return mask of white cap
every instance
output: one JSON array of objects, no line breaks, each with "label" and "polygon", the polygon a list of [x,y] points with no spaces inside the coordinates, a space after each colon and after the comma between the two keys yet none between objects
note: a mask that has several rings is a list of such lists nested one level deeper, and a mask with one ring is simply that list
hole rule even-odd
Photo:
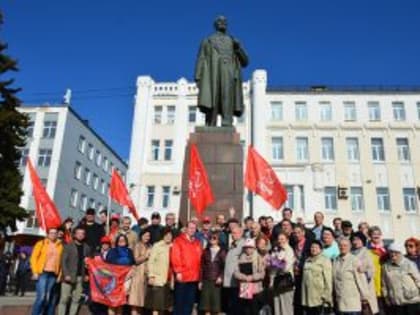
[{"label": "white cap", "polygon": [[404,248],[400,243],[394,242],[390,244],[388,248],[388,251],[397,252],[403,253],[404,252]]},{"label": "white cap", "polygon": [[256,247],[255,242],[255,240],[250,238],[249,238],[245,240],[243,247],[250,247],[254,248]]}]

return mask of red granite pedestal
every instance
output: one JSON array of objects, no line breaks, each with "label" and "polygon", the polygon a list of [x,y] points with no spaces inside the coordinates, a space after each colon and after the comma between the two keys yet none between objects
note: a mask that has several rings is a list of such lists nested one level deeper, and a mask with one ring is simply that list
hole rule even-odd
[{"label": "red granite pedestal", "polygon": [[[185,224],[188,220],[188,173],[190,146],[193,142],[196,144],[208,174],[213,193],[216,201],[206,209],[205,215],[209,216],[214,220],[217,214],[224,214],[226,218],[230,218],[232,214],[230,210],[233,206],[235,210],[233,216],[239,219],[242,219],[244,190],[243,181],[243,149],[240,140],[240,136],[233,127],[196,127],[195,132],[190,134],[185,151],[185,157],[183,169],[180,216],[181,222]],[[190,206],[190,217],[196,216],[195,210]]]}]

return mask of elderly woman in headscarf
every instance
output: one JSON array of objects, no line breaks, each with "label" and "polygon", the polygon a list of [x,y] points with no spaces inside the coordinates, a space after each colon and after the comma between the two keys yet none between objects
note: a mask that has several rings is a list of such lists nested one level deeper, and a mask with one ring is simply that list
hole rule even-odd
[{"label": "elderly woman in headscarf", "polygon": [[405,241],[405,245],[406,253],[405,257],[411,261],[415,263],[419,271],[420,271],[420,240],[413,237],[411,237]]},{"label": "elderly woman in headscarf", "polygon": [[382,271],[382,293],[387,304],[390,305],[390,314],[397,315],[416,315],[420,314],[420,274],[414,263],[403,256],[404,249],[402,245],[394,242],[388,248],[390,258],[388,260],[383,266]]},{"label": "elderly woman in headscarf", "polygon": [[357,269],[363,276],[362,278],[365,284],[368,289],[368,293],[367,300],[370,308],[373,314],[377,314],[379,312],[377,300],[375,291],[375,287],[373,279],[374,272],[374,267],[372,257],[369,251],[366,247],[367,239],[364,233],[359,231],[353,234],[350,239],[352,243],[352,253],[358,260],[358,265]]}]

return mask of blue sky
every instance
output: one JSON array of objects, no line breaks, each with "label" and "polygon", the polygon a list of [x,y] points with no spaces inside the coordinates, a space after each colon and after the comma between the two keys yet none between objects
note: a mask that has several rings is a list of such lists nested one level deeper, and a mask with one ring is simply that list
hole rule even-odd
[{"label": "blue sky", "polygon": [[201,39],[212,32],[212,21],[217,14],[228,16],[231,33],[241,41],[250,55],[251,64],[245,71],[246,80],[252,71],[259,68],[268,69],[269,85],[299,85],[316,84],[349,85],[420,85],[420,1],[410,0],[391,1],[387,0],[318,1],[310,0],[278,1],[188,0],[156,1],[122,0],[118,1],[90,0],[55,1],[4,0],[0,6],[4,10],[5,22],[0,37],[9,43],[9,53],[19,60],[20,71],[16,76],[16,86],[23,87],[21,98],[28,103],[60,102],[66,88],[73,89],[73,106],[124,159],[128,159],[136,76],[149,74],[157,81],[174,81],[181,77],[191,80],[198,46]]}]

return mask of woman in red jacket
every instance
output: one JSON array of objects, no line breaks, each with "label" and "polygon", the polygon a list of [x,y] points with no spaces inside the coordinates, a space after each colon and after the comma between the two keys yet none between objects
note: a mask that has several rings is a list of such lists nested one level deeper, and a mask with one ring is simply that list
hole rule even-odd
[{"label": "woman in red jacket", "polygon": [[200,277],[200,272],[202,249],[200,241],[194,237],[197,229],[197,226],[195,222],[189,222],[184,233],[175,239],[172,246],[170,256],[170,260],[172,268],[175,274],[174,305],[174,315],[190,315],[192,312],[193,306],[196,299],[197,287]]}]

